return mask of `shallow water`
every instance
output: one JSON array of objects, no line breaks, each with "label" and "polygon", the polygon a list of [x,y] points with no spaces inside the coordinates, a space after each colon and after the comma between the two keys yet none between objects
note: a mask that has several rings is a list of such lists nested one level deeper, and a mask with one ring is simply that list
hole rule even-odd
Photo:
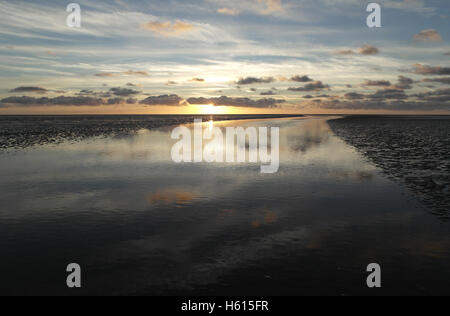
[{"label": "shallow water", "polygon": [[[334,136],[324,118],[284,119],[221,122],[218,126],[280,126],[281,171],[272,175],[262,175],[259,164],[174,164],[170,158],[170,149],[175,142],[170,139],[171,129],[141,130],[137,134],[103,138],[88,138],[81,141],[39,146],[0,154],[0,269],[1,273],[0,294],[81,294],[106,295],[113,294],[278,295],[439,294],[449,294],[450,227],[423,209],[411,194],[386,176],[353,148]],[[66,265],[73,262],[81,264],[83,273],[83,286],[81,290],[66,289]],[[383,268],[383,289],[369,290],[366,285],[366,266],[374,261]]]}]

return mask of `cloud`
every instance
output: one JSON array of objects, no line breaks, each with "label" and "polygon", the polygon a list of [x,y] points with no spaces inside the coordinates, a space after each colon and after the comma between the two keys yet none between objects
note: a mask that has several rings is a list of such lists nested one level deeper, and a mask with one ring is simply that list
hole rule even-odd
[{"label": "cloud", "polygon": [[177,106],[184,105],[184,99],[183,99],[177,95],[161,95],[159,96],[151,96],[141,101],[140,100],[140,104],[150,105],[152,106],[156,105]]},{"label": "cloud", "polygon": [[351,49],[347,49],[337,50],[333,52],[332,53],[332,54],[337,55],[349,56],[358,54],[363,55],[376,55],[380,53],[380,51],[377,47],[370,45],[365,45],[361,47],[359,47],[357,52]]},{"label": "cloud", "polygon": [[[450,106],[448,102],[440,102],[430,101],[426,102],[420,101],[388,100],[384,101],[376,100],[371,101],[363,100],[327,100],[323,101],[319,100],[314,100],[318,102],[311,103],[314,107],[318,106],[319,108],[333,110],[384,110],[407,111],[423,111],[444,110],[448,110]],[[308,107],[308,104],[303,105]]]},{"label": "cloud", "polygon": [[105,72],[101,72],[103,73],[99,73],[95,74],[95,76],[100,77],[115,77],[120,76],[120,73],[115,73]]},{"label": "cloud", "polygon": [[271,90],[268,91],[262,92],[259,94],[262,96],[272,96],[277,94]]},{"label": "cloud", "polygon": [[18,87],[10,91],[12,93],[22,93],[27,92],[44,94],[48,92],[48,90],[44,88],[38,87]]},{"label": "cloud", "polygon": [[258,2],[259,3],[265,6],[265,8],[259,10],[259,13],[265,15],[269,15],[277,12],[281,12],[284,11],[281,0],[257,0]]},{"label": "cloud", "polygon": [[148,72],[144,71],[128,70],[129,71],[119,72],[103,72],[95,74],[95,76],[100,77],[117,77],[122,75],[131,76],[149,76]]},{"label": "cloud", "polygon": [[436,82],[444,84],[450,85],[450,77],[446,77],[442,78],[432,78],[434,79],[428,78],[423,80],[423,82]]},{"label": "cloud", "polygon": [[275,78],[271,77],[255,78],[257,77],[248,77],[244,78],[240,78],[237,82],[238,85],[247,85],[256,84],[273,83],[275,80]]},{"label": "cloud", "polygon": [[416,41],[427,42],[440,42],[443,40],[440,34],[434,29],[426,29],[428,30],[424,30],[419,33],[414,35],[413,39]]},{"label": "cloud", "polygon": [[131,104],[135,104],[137,101],[137,99],[131,98],[127,99],[119,98],[111,98],[106,101],[106,103],[109,105],[116,105]]},{"label": "cloud", "polygon": [[362,84],[365,86],[391,86],[391,82],[390,81],[382,80],[372,81],[374,80],[366,80],[365,83]]},{"label": "cloud", "polygon": [[240,11],[234,8],[221,8],[217,10],[218,13],[226,15],[234,16],[238,16],[240,13]]},{"label": "cloud", "polygon": [[419,64],[415,64],[412,73],[420,75],[450,75],[450,67],[435,67],[424,65]]},{"label": "cloud", "polygon": [[359,54],[364,55],[375,55],[379,54],[380,51],[379,50],[377,47],[370,45],[365,45],[358,49]]},{"label": "cloud", "polygon": [[14,106],[58,106],[58,105],[65,106],[94,106],[105,105],[106,103],[103,98],[85,97],[81,96],[73,97],[69,97],[61,96],[53,98],[49,98],[45,97],[41,98],[37,98],[31,97],[24,96],[20,97],[9,97],[1,100],[0,102],[5,105],[9,106],[13,105]]},{"label": "cloud", "polygon": [[205,82],[205,79],[201,78],[192,78],[192,79],[188,81],[193,82],[197,82],[201,83]]},{"label": "cloud", "polygon": [[404,91],[395,89],[384,89],[383,90],[379,90],[375,93],[367,96],[369,99],[378,99],[382,100],[391,99],[407,99],[408,97],[405,93]]},{"label": "cloud", "polygon": [[330,86],[328,85],[324,85],[321,81],[317,81],[312,83],[311,83],[304,86],[305,87],[293,88],[289,88],[288,91],[300,92],[319,91],[326,89],[330,89]]},{"label": "cloud", "polygon": [[398,79],[398,83],[393,86],[393,88],[403,90],[412,89],[412,85],[414,82],[414,80],[410,78],[403,76],[399,76]]},{"label": "cloud", "polygon": [[348,49],[349,50],[338,50],[333,52],[333,54],[340,55],[353,55],[356,53],[352,50]]},{"label": "cloud", "polygon": [[417,99],[425,101],[430,102],[443,102],[448,104],[448,109],[450,109],[450,88],[445,88],[447,89],[440,89],[433,91],[414,95],[414,97],[419,98]]},{"label": "cloud", "polygon": [[174,22],[162,22],[152,21],[141,25],[141,28],[152,32],[165,37],[178,36],[185,33],[190,32],[197,28],[192,24],[178,20]]},{"label": "cloud", "polygon": [[190,98],[186,101],[190,104],[197,104],[201,105],[210,104],[217,106],[227,106],[242,107],[265,108],[276,108],[281,104],[287,102],[284,100],[279,100],[271,98],[260,99],[258,100],[254,100],[247,98],[233,98],[224,96],[217,98]]},{"label": "cloud", "polygon": [[304,107],[313,106],[326,109],[343,110],[392,110],[415,111],[450,110],[450,89],[440,89],[435,91],[408,96],[403,91],[390,89],[378,90],[376,94],[366,95],[355,93],[351,93],[344,95],[345,99],[331,98],[327,100],[316,100],[303,104]]},{"label": "cloud", "polygon": [[404,76],[400,76],[398,77],[398,81],[396,84],[392,85],[390,81],[384,80],[375,80],[377,81],[370,80],[366,80],[363,84],[363,86],[367,86],[386,87],[387,89],[398,90],[403,90],[412,89],[412,84],[415,82],[412,79]]},{"label": "cloud", "polygon": [[124,88],[111,88],[109,91],[115,95],[124,97],[133,95],[141,93],[140,92],[135,90]]},{"label": "cloud", "polygon": [[124,75],[135,76],[149,76],[148,72],[144,71],[137,71],[133,70],[129,70],[125,72],[123,72]]},{"label": "cloud", "polygon": [[344,96],[346,99],[355,100],[363,99],[365,95],[353,92],[352,93],[348,93]]},{"label": "cloud", "polygon": [[293,77],[289,80],[295,82],[311,82],[314,80],[309,77],[310,76],[304,75],[306,76],[300,76],[298,75]]}]

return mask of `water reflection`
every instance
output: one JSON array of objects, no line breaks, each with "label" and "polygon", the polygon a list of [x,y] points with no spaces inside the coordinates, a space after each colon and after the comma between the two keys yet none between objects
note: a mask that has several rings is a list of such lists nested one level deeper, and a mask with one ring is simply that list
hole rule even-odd
[{"label": "water reflection", "polygon": [[81,292],[85,294],[226,294],[231,295],[370,294],[364,286],[367,263],[378,262],[387,268],[384,274],[385,286],[380,293],[448,293],[445,286],[450,279],[449,263],[450,229],[422,210],[401,187],[382,176],[377,169],[354,150],[330,132],[325,119],[311,119],[285,119],[250,121],[214,122],[214,126],[280,126],[280,170],[277,174],[261,175],[259,165],[246,163],[176,164],[170,158],[171,141],[169,128],[152,131],[143,130],[132,137],[92,139],[73,144],[40,147],[34,150],[0,155],[0,202],[0,243],[2,279],[0,293],[43,294],[69,293],[61,281],[61,271],[71,261],[83,265],[86,283]]},{"label": "water reflection", "polygon": [[174,204],[185,204],[190,203],[195,200],[197,196],[195,193],[178,190],[165,190],[149,195],[146,199],[148,203],[152,205],[159,204],[167,204],[165,205]]},{"label": "water reflection", "polygon": [[290,149],[296,152],[300,152],[305,153],[310,150],[321,146],[326,144],[330,139],[331,134],[330,129],[326,122],[323,120],[309,120],[297,128],[297,133],[291,133],[288,137],[288,142]]}]

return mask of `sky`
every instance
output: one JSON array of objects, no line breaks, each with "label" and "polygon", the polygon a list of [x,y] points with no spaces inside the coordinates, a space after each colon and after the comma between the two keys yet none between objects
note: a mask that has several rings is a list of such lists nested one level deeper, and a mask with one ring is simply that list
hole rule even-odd
[{"label": "sky", "polygon": [[[67,22],[69,1],[45,0],[36,1],[0,0],[0,114],[240,114],[279,113],[320,114],[363,113],[450,114],[450,2],[446,0],[193,0],[135,1],[114,0],[78,1],[81,9],[81,27],[68,27]],[[365,10],[371,1],[381,5],[381,28],[368,28],[366,21],[369,13]]]}]

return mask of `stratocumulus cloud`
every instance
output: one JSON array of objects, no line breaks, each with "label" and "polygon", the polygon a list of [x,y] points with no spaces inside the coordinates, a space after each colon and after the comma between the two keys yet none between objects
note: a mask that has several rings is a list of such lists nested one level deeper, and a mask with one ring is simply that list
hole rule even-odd
[{"label": "stratocumulus cloud", "polygon": [[415,64],[412,72],[415,74],[422,75],[450,75],[450,67],[444,67],[434,66],[436,67],[425,65],[419,64]]},{"label": "stratocumulus cloud", "polygon": [[123,75],[126,76],[141,76],[145,77],[150,75],[149,74],[147,71],[137,70],[127,70],[129,71],[117,72],[104,72],[96,73],[95,76],[98,77],[118,77]]},{"label": "stratocumulus cloud", "polygon": [[413,37],[415,41],[428,42],[440,42],[443,40],[441,35],[434,29],[426,29],[428,30],[424,30],[419,33],[414,35],[414,37]]},{"label": "stratocumulus cloud", "polygon": [[61,96],[53,98],[49,98],[45,97],[41,98],[37,98],[31,97],[24,96],[20,97],[10,97],[3,99],[0,101],[3,105],[12,106],[69,106],[98,106],[107,104],[107,101],[101,98],[87,97],[77,96],[79,97],[71,97]]},{"label": "stratocumulus cloud", "polygon": [[298,76],[294,76],[290,78],[290,81],[296,82],[300,82],[302,83],[307,82],[311,82],[314,80],[309,77],[310,76],[304,75],[305,76],[296,75]]},{"label": "stratocumulus cloud", "polygon": [[446,77],[442,78],[429,78],[422,80],[425,82],[436,82],[438,83],[450,85],[450,77]]},{"label": "stratocumulus cloud", "polygon": [[380,50],[376,47],[371,45],[365,45],[358,49],[359,54],[364,55],[375,55],[379,54]]},{"label": "stratocumulus cloud", "polygon": [[113,94],[117,96],[127,97],[128,96],[139,94],[139,91],[134,90],[126,88],[111,88],[109,91]]},{"label": "stratocumulus cloud", "polygon": [[370,80],[366,80],[364,84],[362,85],[367,86],[391,86],[391,82],[386,80],[375,80],[377,81]]},{"label": "stratocumulus cloud", "polygon": [[39,87],[18,87],[16,88],[11,90],[10,92],[13,93],[23,93],[27,92],[34,93],[41,93],[39,94],[47,93],[48,91],[47,89]]},{"label": "stratocumulus cloud", "polygon": [[324,85],[321,81],[317,81],[306,85],[303,87],[293,88],[295,87],[288,88],[288,91],[298,92],[302,92],[319,91],[326,89],[330,89],[330,86],[328,85]]},{"label": "stratocumulus cloud", "polygon": [[160,105],[173,106],[177,106],[184,105],[183,103],[184,99],[177,95],[173,94],[174,95],[170,95],[150,96],[139,103],[141,104],[153,106]]},{"label": "stratocumulus cloud", "polygon": [[203,105],[210,104],[218,106],[227,106],[242,107],[265,108],[275,108],[280,106],[278,105],[285,103],[286,101],[282,99],[278,99],[268,98],[255,100],[247,98],[235,98],[223,96],[216,98],[190,98],[186,100],[190,104],[194,104]]},{"label": "stratocumulus cloud", "polygon": [[272,83],[276,80],[275,79],[274,77],[265,77],[261,78],[251,77],[246,77],[244,78],[240,78],[237,82],[238,85],[242,85],[261,84]]}]

